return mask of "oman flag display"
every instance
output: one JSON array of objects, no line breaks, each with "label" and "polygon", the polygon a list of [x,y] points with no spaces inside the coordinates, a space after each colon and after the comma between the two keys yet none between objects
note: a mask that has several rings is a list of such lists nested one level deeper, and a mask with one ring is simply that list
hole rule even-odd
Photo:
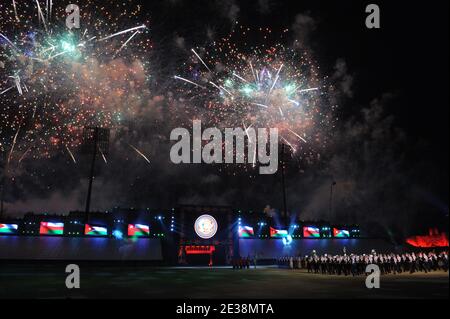
[{"label": "oman flag display", "polygon": [[283,238],[289,235],[287,230],[280,230],[270,227],[270,237],[273,238]]},{"label": "oman flag display", "polygon": [[254,231],[252,227],[248,226],[239,226],[238,233],[240,238],[250,238],[254,236]]},{"label": "oman flag display", "polygon": [[148,225],[136,224],[129,224],[128,227],[128,236],[133,237],[142,237],[149,236],[150,234],[150,230]]},{"label": "oman flag display", "polygon": [[306,238],[320,238],[320,232],[319,228],[315,227],[311,227],[307,226],[309,227],[303,227],[303,237]]},{"label": "oman flag display", "polygon": [[63,235],[64,229],[64,223],[43,222],[42,222],[40,224],[40,229],[39,233],[42,235]]}]

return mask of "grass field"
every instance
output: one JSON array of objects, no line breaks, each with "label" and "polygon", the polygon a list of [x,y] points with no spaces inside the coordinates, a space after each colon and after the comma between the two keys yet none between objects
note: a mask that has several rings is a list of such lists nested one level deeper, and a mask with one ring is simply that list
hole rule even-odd
[{"label": "grass field", "polygon": [[425,274],[420,273],[382,276],[380,289],[367,289],[365,285],[365,277],[353,277],[318,275],[309,274],[303,271],[272,268],[268,267],[256,269],[236,270],[224,268],[169,268],[142,266],[130,266],[80,265],[81,289],[67,289],[65,285],[65,265],[22,264],[18,265],[4,264],[0,266],[0,298],[169,298],[260,298],[264,299],[275,298],[334,298],[449,298],[449,280],[448,273],[440,272]]}]

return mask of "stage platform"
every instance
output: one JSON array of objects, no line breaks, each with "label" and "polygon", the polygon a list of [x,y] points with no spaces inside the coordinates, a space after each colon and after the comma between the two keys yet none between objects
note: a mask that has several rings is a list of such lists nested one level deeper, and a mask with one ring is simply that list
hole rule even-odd
[{"label": "stage platform", "polygon": [[60,260],[83,261],[159,261],[163,260],[161,239],[141,238],[137,240],[130,239],[120,240],[112,238],[63,237],[35,236],[0,236],[0,260],[24,260],[37,261],[41,260],[56,261]]},{"label": "stage platform", "polygon": [[[167,264],[176,265],[175,257],[178,251],[178,246],[164,245],[164,239],[147,238],[131,239],[122,239],[91,237],[61,237],[39,236],[0,236],[0,260],[59,261],[71,260],[76,261],[91,261],[152,262],[157,261]],[[239,239],[237,252],[241,257],[253,257],[257,255],[258,261],[264,264],[274,263],[277,258],[288,256],[310,255],[314,249],[317,254],[341,254],[345,253],[368,254],[374,249],[377,253],[400,252],[403,247],[396,247],[384,239],[371,239],[362,238],[358,239],[303,239],[293,240],[290,245],[284,245],[282,239]],[[214,266],[226,266],[226,261],[220,262],[219,257],[215,252],[212,257]],[[203,264],[208,265],[208,259]],[[196,263],[190,263],[191,267]]]}]

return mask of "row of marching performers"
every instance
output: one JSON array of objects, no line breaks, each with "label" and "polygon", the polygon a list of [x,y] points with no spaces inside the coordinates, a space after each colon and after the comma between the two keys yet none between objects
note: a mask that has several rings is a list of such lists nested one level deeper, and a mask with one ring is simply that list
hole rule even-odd
[{"label": "row of marching performers", "polygon": [[360,255],[356,254],[330,255],[326,254],[320,255],[313,251],[311,255],[294,257],[290,256],[282,257],[278,259],[278,265],[280,268],[301,269],[305,269],[308,273],[338,275],[364,275],[368,265],[376,264],[379,267],[382,274],[394,274],[407,272],[411,273],[418,272],[447,271],[449,267],[448,258],[448,251],[438,253],[434,252],[416,252],[397,254],[399,253],[377,254],[374,250],[369,254],[364,254]]}]

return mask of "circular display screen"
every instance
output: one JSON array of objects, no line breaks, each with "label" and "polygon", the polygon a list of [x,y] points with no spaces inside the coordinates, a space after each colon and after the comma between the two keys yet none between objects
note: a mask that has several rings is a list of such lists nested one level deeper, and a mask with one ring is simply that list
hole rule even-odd
[{"label": "circular display screen", "polygon": [[203,239],[209,239],[213,237],[216,233],[218,228],[217,220],[216,222],[215,218],[209,215],[202,215],[196,219],[194,226],[195,231],[198,236]]}]

